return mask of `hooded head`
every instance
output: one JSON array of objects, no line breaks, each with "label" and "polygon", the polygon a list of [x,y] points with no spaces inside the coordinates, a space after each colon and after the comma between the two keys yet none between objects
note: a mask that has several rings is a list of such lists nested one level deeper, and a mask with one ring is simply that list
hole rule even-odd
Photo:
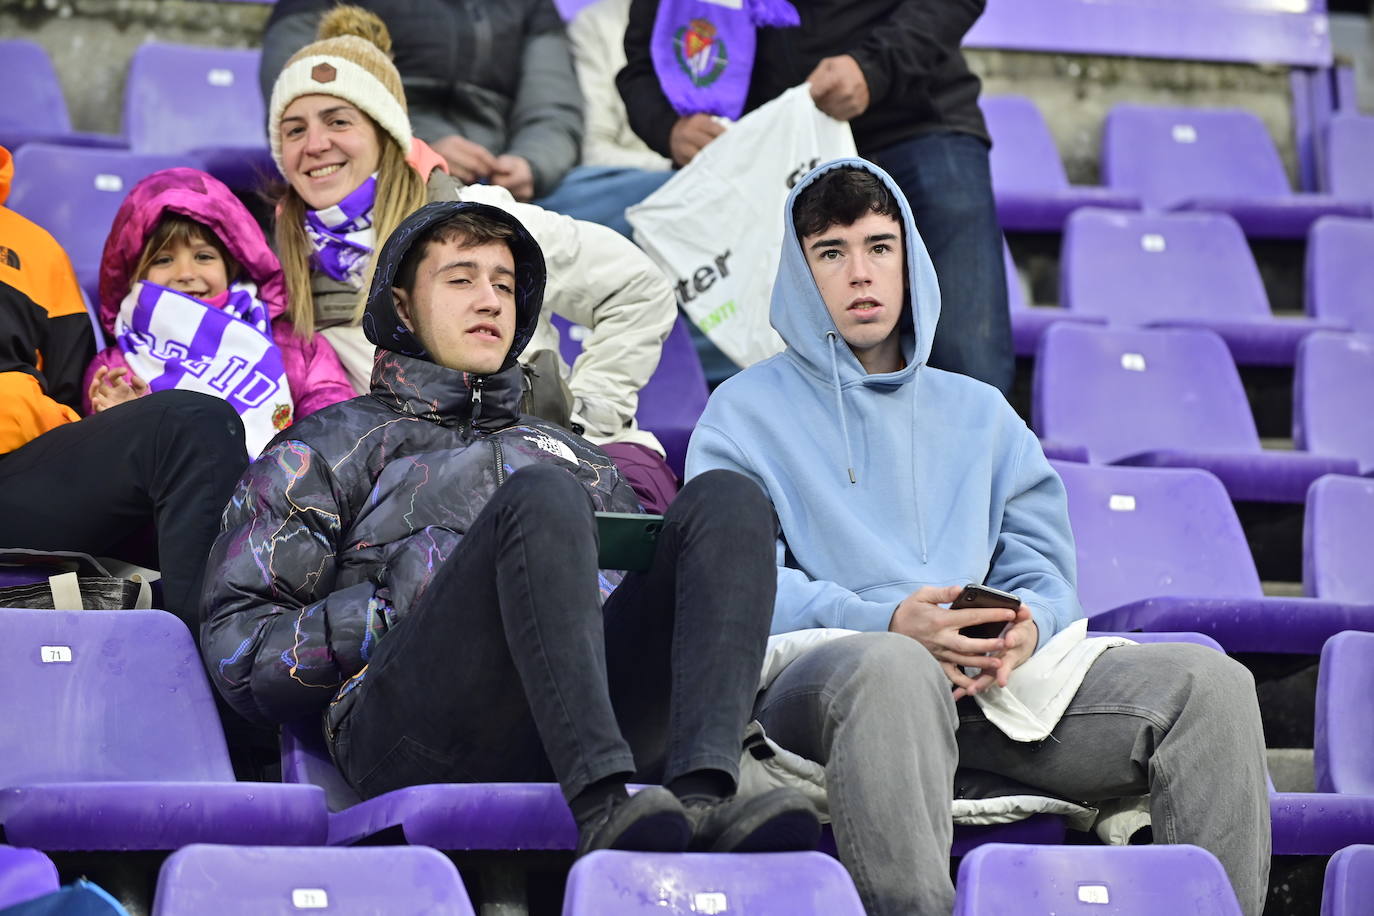
[{"label": "hooded head", "polygon": [[152,173],[133,187],[117,211],[102,256],[99,281],[100,317],[105,329],[112,332],[120,307],[136,278],[135,273],[147,243],[165,216],[176,215],[194,220],[213,234],[240,268],[238,280],[256,283],[259,297],[274,319],[285,311],[285,287],[280,265],[253,216],[223,183],[207,174],[191,168],[173,168]]},{"label": "hooded head", "polygon": [[[426,250],[417,247],[441,243],[430,241],[441,225],[459,214],[480,217],[503,228],[510,236],[503,240],[510,250],[514,266],[514,331],[503,361],[493,374],[512,367],[532,336],[539,316],[546,279],[546,269],[541,249],[524,226],[513,216],[498,208],[482,204],[454,201],[428,203],[406,218],[388,238],[377,256],[376,265],[362,326],[369,341],[381,348],[414,358],[436,361],[398,313],[396,288],[402,281],[403,266],[411,267],[411,289],[403,291],[408,295],[414,295],[415,285],[425,281],[411,266],[425,258]],[[406,263],[414,248],[414,256]]]},{"label": "hooded head", "polygon": [[866,160],[854,158],[833,161],[817,167],[795,186],[787,202],[783,246],[770,306],[770,322],[786,343],[793,356],[815,372],[842,384],[867,378],[866,371],[835,324],[793,222],[798,198],[828,172],[848,168],[870,172],[886,186],[897,204],[902,237],[900,244],[905,266],[905,293],[897,326],[906,370],[875,377],[885,384],[903,383],[928,359],[940,308],[939,288],[933,265],[917,230],[908,204],[896,182],[882,170]]}]

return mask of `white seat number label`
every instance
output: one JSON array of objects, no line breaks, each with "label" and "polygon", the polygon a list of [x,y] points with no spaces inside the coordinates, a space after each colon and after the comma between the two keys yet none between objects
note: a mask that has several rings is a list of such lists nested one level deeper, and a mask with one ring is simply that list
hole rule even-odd
[{"label": "white seat number label", "polygon": [[1109,510],[1114,511],[1127,512],[1136,510],[1136,501],[1134,497],[1130,495],[1114,494],[1109,497]]},{"label": "white seat number label", "polygon": [[329,905],[327,892],[323,889],[307,889],[293,889],[292,894],[292,905],[298,909],[327,909]]},{"label": "white seat number label", "polygon": [[118,174],[101,173],[94,176],[94,186],[97,190],[109,192],[117,192],[122,191],[123,187],[122,179]]},{"label": "white seat number label", "polygon": [[1135,353],[1124,353],[1121,357],[1121,365],[1124,370],[1142,372],[1146,371],[1146,361],[1143,354]]},{"label": "white seat number label", "polygon": [[1079,901],[1083,903],[1105,905],[1110,903],[1110,895],[1106,885],[1094,884],[1087,884],[1077,887],[1077,896]]},{"label": "white seat number label", "polygon": [[43,663],[68,663],[72,662],[72,652],[70,646],[40,646],[40,658]]},{"label": "white seat number label", "polygon": [[696,893],[693,898],[693,911],[702,914],[718,914],[726,912],[728,905],[727,897],[724,893],[716,892]]},{"label": "white seat number label", "polygon": [[207,73],[207,81],[210,85],[220,87],[227,87],[234,85],[234,75],[232,70],[221,68],[212,68]]},{"label": "white seat number label", "polygon": [[1163,235],[1156,233],[1147,233],[1141,237],[1141,246],[1143,250],[1149,253],[1159,253],[1166,251],[1166,241]]},{"label": "white seat number label", "polygon": [[1175,124],[1172,129],[1172,137],[1175,142],[1187,144],[1196,142],[1197,138],[1197,134],[1196,130],[1192,125],[1186,124]]}]

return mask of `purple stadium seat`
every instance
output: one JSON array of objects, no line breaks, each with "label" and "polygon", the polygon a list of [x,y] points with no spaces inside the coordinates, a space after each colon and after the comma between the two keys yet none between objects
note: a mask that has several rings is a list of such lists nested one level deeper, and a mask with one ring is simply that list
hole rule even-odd
[{"label": "purple stadium seat", "polygon": [[1121,325],[1207,327],[1224,338],[1236,363],[1243,365],[1292,365],[1296,348],[1303,337],[1317,329],[1344,329],[1344,322],[1321,322],[1306,318],[1278,318],[1272,313],[1258,268],[1240,227],[1226,214],[1139,214],[1087,209],[1072,213],[1065,230],[1060,264],[1060,305],[1076,313],[1098,316]]},{"label": "purple stadium seat", "polygon": [[5,698],[6,715],[0,716],[0,825],[8,841],[46,850],[99,850],[172,849],[193,841],[274,845],[319,844],[326,840],[327,818],[323,792],[316,787],[234,782],[223,735],[199,654],[183,622],[163,611],[77,612],[0,608],[0,695]]},{"label": "purple stadium seat", "polygon": [[14,154],[14,177],[8,206],[47,229],[68,253],[80,284],[92,303],[98,304],[98,274],[105,241],[117,209],[133,185],[154,171],[181,166],[200,168],[200,161],[185,155],[146,155],[120,150],[87,149],[31,143]]},{"label": "purple stadium seat", "polygon": [[1326,157],[1326,185],[1333,194],[1346,199],[1374,201],[1374,170],[1369,166],[1374,160],[1374,117],[1358,115],[1353,113],[1338,113],[1332,118],[1328,127]]},{"label": "purple stadium seat", "polygon": [[1033,356],[1045,329],[1054,323],[1064,321],[1075,323],[1104,324],[1105,318],[1072,312],[1060,307],[1032,306],[1027,303],[1023,287],[1009,249],[1004,240],[1003,249],[1007,279],[1008,299],[1015,356]]},{"label": "purple stadium seat", "polygon": [[665,854],[599,851],[578,860],[569,873],[562,916],[688,916],[705,913],[746,913],[755,916],[815,914],[830,916],[863,916],[863,907],[848,873],[837,861],[817,852],[746,854]]},{"label": "purple stadium seat", "polygon": [[131,149],[145,153],[189,153],[205,163],[205,169],[235,189],[255,188],[278,174],[270,156],[265,129],[266,116],[257,78],[261,52],[256,49],[234,49],[177,45],[152,42],[140,46],[131,59],[125,90],[124,125]]},{"label": "purple stadium seat", "polygon": [[57,869],[49,858],[37,850],[0,845],[0,910],[55,892],[60,888]]},{"label": "purple stadium seat", "polygon": [[557,783],[491,783],[418,785],[393,791],[364,802],[347,784],[330,759],[317,720],[286,725],[281,731],[282,781],[322,787],[330,812],[328,838],[329,845],[348,845],[374,836],[383,831],[398,827],[408,843],[448,850],[572,850],[576,847],[577,829]]},{"label": "purple stadium seat", "polygon": [[1356,603],[1374,603],[1374,566],[1368,546],[1367,532],[1370,519],[1374,517],[1374,479],[1329,475],[1316,480],[1309,489],[1304,525],[1303,570],[1305,594],[1312,597]]},{"label": "purple stadium seat", "polygon": [[[708,391],[705,377],[684,317],[680,314],[663,346],[660,364],[640,393],[637,416],[640,427],[653,433],[665,448],[669,465],[680,478],[683,474],[686,450],[692,432],[706,404]],[[560,353],[571,366],[582,351],[581,340],[587,329],[573,325],[558,315],[552,315],[552,321],[560,336]]]},{"label": "purple stadium seat", "polygon": [[1331,637],[1321,651],[1315,719],[1314,762],[1316,790],[1321,792],[1374,796],[1374,721],[1371,717],[1371,698],[1374,694],[1374,633],[1358,632],[1342,632]]},{"label": "purple stadium seat", "polygon": [[1086,206],[1134,210],[1140,207],[1139,196],[1106,188],[1070,185],[1058,151],[1044,118],[1031,100],[1021,96],[983,96],[980,103],[993,142],[990,163],[999,221],[1006,231],[1060,231],[1067,216],[1075,209]]},{"label": "purple stadium seat", "polygon": [[1325,216],[1316,222],[1309,234],[1306,259],[1306,307],[1308,314],[1315,318],[1344,324],[1357,331],[1374,333],[1374,256],[1374,221]]},{"label": "purple stadium seat", "polygon": [[1367,913],[1374,896],[1374,845],[1361,844],[1347,847],[1337,852],[1328,860],[1321,900],[1321,916],[1360,916]]},{"label": "purple stadium seat", "polygon": [[1310,482],[1327,473],[1357,473],[1354,459],[1263,450],[1239,376],[1222,340],[1211,331],[1199,329],[1140,330],[1056,324],[1045,332],[1036,362],[1033,395],[1033,426],[1041,437],[1058,442],[1083,444],[1094,462],[1163,467],[1201,467],[1217,474],[1234,500],[1303,503]]},{"label": "purple stadium seat", "polygon": [[67,107],[55,69],[46,51],[37,43],[22,39],[0,40],[0,85],[5,87],[4,105],[0,105],[0,144],[13,152],[27,143],[36,142],[81,146],[120,148],[125,145],[121,137],[73,131]]},{"label": "purple stadium seat", "polygon": [[1266,597],[1236,513],[1216,477],[1201,470],[1125,468],[1055,463],[1066,488],[1070,520],[1076,541],[1079,599],[1094,631],[1118,631],[1135,640],[1137,628],[1157,634],[1181,631],[1204,634],[1231,652],[1318,653],[1329,636],[1344,630],[1374,631],[1374,604],[1350,605],[1325,599]]},{"label": "purple stadium seat", "polygon": [[[1362,473],[1374,472],[1374,413],[1371,409],[1371,397],[1374,393],[1374,335],[1360,334],[1321,333],[1312,335],[1301,343],[1295,368],[1293,434],[1296,447],[1320,455],[1355,459]],[[1368,256],[1374,261],[1374,248]]]},{"label": "purple stadium seat", "polygon": [[1010,913],[1098,914],[1109,913],[1121,916],[1154,916],[1172,912],[1203,916],[1240,916],[1241,909],[1220,861],[1201,847],[1183,845],[1034,847],[986,845],[963,859],[958,872],[955,916],[999,916]]},{"label": "purple stadium seat", "polygon": [[1138,193],[1147,207],[1168,210],[1199,210],[1230,213],[1249,237],[1303,238],[1314,220],[1324,215],[1371,216],[1370,201],[1293,192],[1276,148],[1263,122],[1253,113],[1238,109],[1199,109],[1122,105],[1114,106],[1105,120],[1101,159],[1104,184],[1116,190]]},{"label": "purple stadium seat", "polygon": [[397,916],[474,916],[474,910],[454,863],[435,850],[413,846],[338,849],[326,847],[295,848],[189,845],[170,855],[161,868],[151,916],[181,916],[194,913],[240,916],[318,909],[342,916],[381,913]]}]

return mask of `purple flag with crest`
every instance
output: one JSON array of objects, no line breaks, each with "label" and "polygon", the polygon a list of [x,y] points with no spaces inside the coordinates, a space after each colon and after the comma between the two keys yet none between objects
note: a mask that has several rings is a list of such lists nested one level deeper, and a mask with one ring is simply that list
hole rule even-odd
[{"label": "purple flag with crest", "polygon": [[661,86],[670,103],[682,117],[700,112],[736,120],[742,114],[748,95],[756,44],[756,28],[800,25],[799,15],[788,0],[660,0],[651,39],[651,57]]}]

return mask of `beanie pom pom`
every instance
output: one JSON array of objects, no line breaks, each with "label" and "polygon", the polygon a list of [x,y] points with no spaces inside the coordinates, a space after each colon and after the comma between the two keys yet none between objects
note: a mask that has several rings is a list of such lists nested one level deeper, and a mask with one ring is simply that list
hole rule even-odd
[{"label": "beanie pom pom", "polygon": [[392,51],[392,41],[387,27],[377,15],[360,7],[351,5],[341,5],[330,10],[322,19],[318,28],[317,39],[322,40],[345,36],[355,36],[369,41],[390,58]]}]

